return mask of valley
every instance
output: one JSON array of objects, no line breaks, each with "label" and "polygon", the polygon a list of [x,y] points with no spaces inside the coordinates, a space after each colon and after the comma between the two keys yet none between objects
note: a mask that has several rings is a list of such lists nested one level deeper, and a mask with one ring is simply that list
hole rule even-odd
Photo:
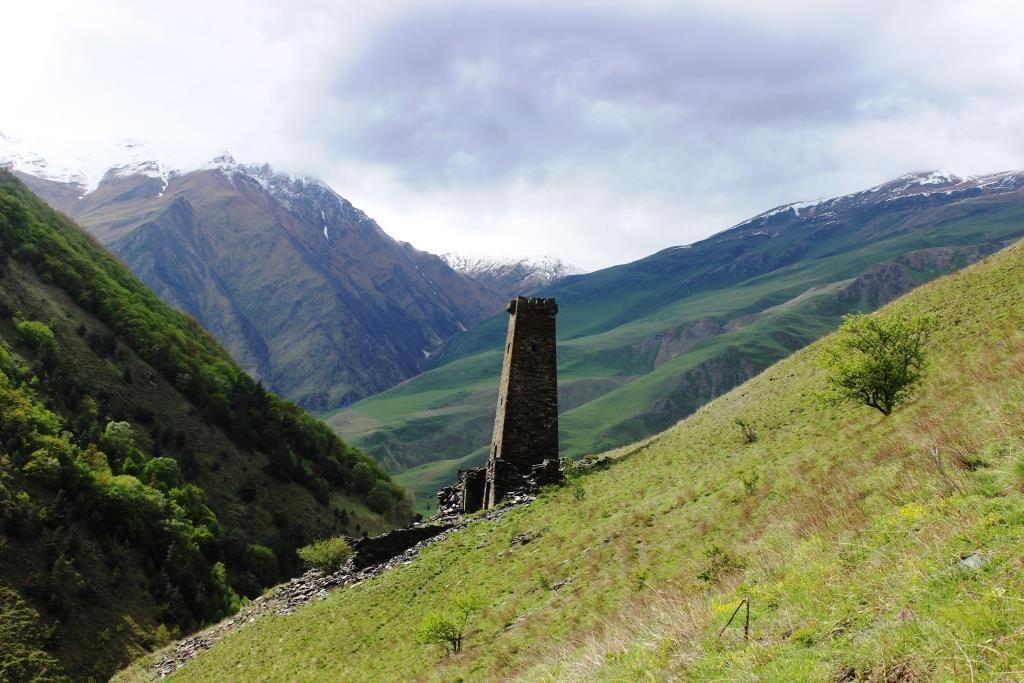
[{"label": "valley", "polygon": [[[561,448],[563,455],[577,457],[621,446],[664,430],[699,407],[833,329],[846,311],[870,311],[938,275],[963,267],[1024,235],[1024,175],[1008,173],[969,179],[926,173],[911,174],[865,191],[828,200],[780,206],[693,245],[669,248],[636,262],[570,278],[543,291],[543,295],[556,298],[562,310],[558,320]],[[435,489],[453,480],[457,469],[481,464],[491,435],[506,315],[501,314],[450,340],[431,360],[431,369],[397,386],[328,416],[327,421],[340,433],[367,450],[416,493],[418,510],[429,514]]]},{"label": "valley", "polygon": [[1024,680],[1024,50],[1024,5],[1002,2],[643,2],[425,2],[85,3],[61,1],[5,4],[0,34],[6,57],[0,106],[0,683],[186,682],[521,683],[659,682],[998,683]]}]

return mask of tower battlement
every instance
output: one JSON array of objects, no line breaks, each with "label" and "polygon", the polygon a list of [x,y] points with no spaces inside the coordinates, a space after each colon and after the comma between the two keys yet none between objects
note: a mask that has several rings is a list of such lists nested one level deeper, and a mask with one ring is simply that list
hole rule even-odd
[{"label": "tower battlement", "polygon": [[536,298],[518,297],[511,300],[506,310],[512,315],[516,315],[521,312],[524,314],[546,314],[554,317],[558,311],[558,307],[554,298]]}]

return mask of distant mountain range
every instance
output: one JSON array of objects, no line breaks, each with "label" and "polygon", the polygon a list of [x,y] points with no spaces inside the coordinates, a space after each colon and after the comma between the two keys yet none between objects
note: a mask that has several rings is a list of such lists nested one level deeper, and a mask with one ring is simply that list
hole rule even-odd
[{"label": "distant mountain range", "polygon": [[503,309],[506,295],[449,267],[442,259],[390,238],[372,219],[320,181],[277,172],[268,165],[241,164],[224,154],[202,168],[176,171],[153,159],[143,145],[125,145],[103,162],[77,160],[60,166],[27,151],[11,138],[0,138],[0,165],[8,165],[37,194],[88,229],[166,302],[199,320],[255,379],[305,407],[324,412],[390,387],[418,373],[428,358],[446,339]]},{"label": "distant mountain range", "polygon": [[510,299],[516,296],[532,294],[547,287],[551,286],[569,276],[584,273],[582,269],[565,263],[555,257],[547,257],[540,259],[522,259],[466,256],[454,253],[446,253],[440,257],[453,269],[469,276]]},{"label": "distant mountain range", "polygon": [[[833,329],[846,311],[872,310],[922,282],[975,261],[1024,235],[1024,173],[1011,172],[975,177],[931,172],[909,174],[870,189],[840,197],[781,205],[697,243],[669,248],[635,262],[565,279],[541,292],[558,299],[561,449],[566,456],[598,452],[654,434],[788,354]],[[331,425],[373,453],[425,500],[459,468],[480,463],[484,458],[491,431],[507,315],[501,314],[452,339],[431,359],[433,368],[400,386],[360,402],[330,418]]]}]

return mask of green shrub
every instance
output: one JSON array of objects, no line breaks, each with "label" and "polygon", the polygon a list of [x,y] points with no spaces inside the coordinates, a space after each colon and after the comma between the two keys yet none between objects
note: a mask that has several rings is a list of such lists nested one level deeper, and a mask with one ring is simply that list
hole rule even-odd
[{"label": "green shrub", "polygon": [[461,652],[465,631],[472,617],[482,609],[484,601],[478,596],[474,594],[455,596],[452,602],[452,613],[446,612],[433,612],[426,615],[420,623],[416,631],[416,640],[422,644],[436,644],[441,646],[446,654],[453,654]]},{"label": "green shrub", "polygon": [[247,544],[245,552],[245,556],[246,564],[251,570],[262,585],[270,585],[278,577],[278,567],[277,558],[273,550],[265,546],[254,544]]},{"label": "green shrub", "polygon": [[164,457],[157,457],[146,463],[143,469],[145,481],[151,486],[160,490],[166,491],[172,488],[179,487],[184,483],[177,461],[172,458]]},{"label": "green shrub", "polygon": [[342,567],[354,553],[345,539],[341,536],[315,542],[311,544],[298,549],[297,553],[299,557],[307,566],[324,571],[334,571]]},{"label": "green shrub", "polygon": [[24,473],[35,480],[49,486],[55,486],[60,484],[61,463],[51,452],[41,447],[31,453],[22,468]]},{"label": "green shrub", "polygon": [[153,530],[159,528],[160,521],[166,517],[167,501],[161,493],[145,485],[132,475],[117,475],[105,482],[101,487],[97,508],[112,531],[119,532],[124,539],[137,540],[152,539]]},{"label": "green shrub", "polygon": [[826,398],[833,402],[856,402],[876,409],[887,417],[897,405],[911,396],[925,366],[925,346],[933,326],[930,319],[923,317],[906,317],[892,314],[882,315],[847,314],[835,336],[826,342],[815,362],[826,370],[826,380],[829,386]]},{"label": "green shrub", "polygon": [[741,418],[737,417],[734,422],[740,430],[743,441],[746,444],[756,443],[758,436],[755,426],[750,422]]},{"label": "green shrub", "polygon": [[142,474],[141,470],[137,472],[135,468],[143,465],[148,458],[136,445],[134,432],[130,424],[124,421],[109,421],[106,426],[98,444],[108,456],[110,462],[115,470],[121,470],[133,474]]},{"label": "green shrub", "polygon": [[33,352],[38,353],[42,351],[51,350],[55,351],[57,348],[57,342],[54,334],[50,328],[44,323],[37,321],[24,321],[17,323],[16,328],[20,341]]},{"label": "green shrub", "polygon": [[354,492],[364,494],[369,493],[373,486],[375,480],[373,471],[367,463],[363,462],[359,462],[352,468],[351,479],[351,487]]},{"label": "green shrub", "polygon": [[458,625],[447,615],[439,612],[427,614],[419,625],[416,632],[417,641],[423,644],[437,644],[443,647],[446,654],[457,653],[461,651],[463,634]]},{"label": "green shrub", "polygon": [[571,458],[561,458],[561,465],[564,486],[569,488],[574,498],[577,502],[582,501],[585,497],[586,491],[582,484],[583,466],[577,461]]},{"label": "green shrub", "polygon": [[60,347],[52,330],[44,323],[37,321],[24,321],[17,323],[16,328],[19,340],[23,345],[29,349],[42,365],[47,372],[51,371],[56,367],[59,355]]},{"label": "green shrub", "polygon": [[376,513],[383,514],[389,511],[394,501],[391,488],[386,482],[381,481],[377,481],[367,497],[367,506]]},{"label": "green shrub", "polygon": [[727,574],[744,568],[743,562],[738,559],[729,552],[716,545],[712,545],[704,551],[705,556],[708,560],[708,564],[702,572],[697,575],[697,578],[706,583],[714,583]]}]

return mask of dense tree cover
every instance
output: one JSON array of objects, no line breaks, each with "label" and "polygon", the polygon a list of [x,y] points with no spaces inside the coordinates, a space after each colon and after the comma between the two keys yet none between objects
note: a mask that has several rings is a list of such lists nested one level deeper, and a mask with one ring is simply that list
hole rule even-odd
[{"label": "dense tree cover", "polygon": [[[94,590],[77,570],[80,560],[74,531],[82,521],[95,536],[111,540],[124,551],[109,554],[110,570],[116,574],[124,572],[129,561],[153,568],[149,589],[160,608],[159,620],[183,629],[225,615],[237,607],[240,598],[228,584],[221,551],[222,531],[216,516],[207,505],[204,491],[185,482],[175,460],[164,457],[153,458],[137,447],[131,427],[126,422],[108,422],[97,441],[78,443],[62,418],[45,406],[31,386],[36,383],[30,364],[22,363],[0,343],[0,533],[13,540],[29,541],[44,534],[50,541],[48,571],[30,577],[28,591],[58,620],[67,615],[77,601]],[[39,333],[45,325],[40,324],[32,328]]]},{"label": "dense tree cover", "polygon": [[[352,494],[365,499],[375,511],[384,512],[406,505],[403,489],[393,484],[381,466],[340,440],[327,426],[290,402],[276,398],[234,364],[220,346],[195,321],[170,309],[89,236],[33,196],[9,173],[0,171],[0,251],[32,264],[41,275],[66,290],[77,303],[103,321],[121,341],[133,349],[204,413],[203,417],[222,428],[239,447],[245,450],[268,450],[274,475],[299,483],[325,502],[332,487],[342,487]],[[20,333],[27,342],[45,349],[48,343],[44,333],[30,322]],[[353,477],[353,470],[359,463],[369,469],[372,477]],[[98,338],[89,343],[99,350],[117,341]]]}]

